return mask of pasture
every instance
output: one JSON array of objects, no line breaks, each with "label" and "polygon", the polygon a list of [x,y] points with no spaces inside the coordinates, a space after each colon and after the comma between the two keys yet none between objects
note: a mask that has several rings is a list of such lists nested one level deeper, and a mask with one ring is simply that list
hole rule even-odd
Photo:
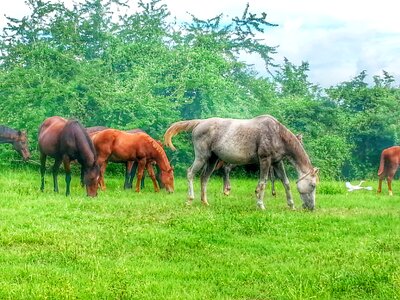
[{"label": "pasture", "polygon": [[210,207],[201,206],[199,198],[199,179],[195,180],[196,198],[191,207],[186,206],[187,184],[184,178],[175,179],[175,194],[154,193],[150,180],[146,180],[146,188],[139,193],[122,189],[123,176],[106,175],[107,190],[99,193],[97,198],[86,197],[84,189],[79,186],[79,178],[75,173],[72,178],[71,197],[65,197],[64,173],[59,174],[60,194],[53,193],[51,176],[47,172],[45,193],[40,192],[40,172],[3,170],[0,174],[0,299],[9,299],[208,299],[400,299],[400,184],[394,181],[393,189],[395,196],[389,197],[385,187],[382,195],[376,196],[377,181],[366,182],[374,187],[374,191],[356,191],[348,194],[341,182],[321,182],[317,188],[316,211],[311,212],[300,209],[301,201],[293,180],[291,184],[297,211],[287,209],[282,183],[277,182],[277,195],[274,199],[268,191],[265,199],[266,211],[256,209],[254,191],[257,179],[232,179],[232,194],[227,197],[223,195],[221,178],[212,176],[208,189]]}]

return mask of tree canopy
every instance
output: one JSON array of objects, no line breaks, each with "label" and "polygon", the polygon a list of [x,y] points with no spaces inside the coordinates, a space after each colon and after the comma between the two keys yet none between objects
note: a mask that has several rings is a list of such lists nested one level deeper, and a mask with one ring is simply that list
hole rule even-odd
[{"label": "tree canopy", "polygon": [[[362,72],[352,80],[324,89],[308,80],[309,63],[305,62],[298,66],[286,59],[282,65],[275,64],[273,58],[278,50],[257,36],[278,25],[268,22],[266,12],[253,13],[247,4],[242,15],[227,20],[222,14],[206,21],[192,16],[191,22],[179,23],[171,17],[168,7],[161,0],[138,1],[138,10],[131,14],[119,15],[114,13],[127,5],[123,0],[87,0],[70,8],[61,3],[33,0],[27,0],[32,14],[21,19],[8,17],[8,24],[0,36],[0,123],[28,130],[32,149],[36,149],[37,129],[45,118],[55,115],[78,119],[86,126],[103,125],[120,129],[142,128],[152,136],[160,140],[169,124],[182,119],[205,118],[213,116],[247,118],[270,113],[294,132],[303,134],[305,147],[315,165],[320,167],[322,176],[333,178],[354,178],[376,174],[380,152],[385,148],[399,143],[399,110],[400,92],[392,76],[383,70],[382,76],[375,76],[373,85],[366,84],[367,72]],[[193,154],[188,135],[177,138],[178,152],[167,152],[179,174],[191,163]],[[241,60],[241,53],[258,54],[264,62],[266,75],[257,74],[252,67]],[[0,157],[9,158],[16,154],[3,148]]]}]

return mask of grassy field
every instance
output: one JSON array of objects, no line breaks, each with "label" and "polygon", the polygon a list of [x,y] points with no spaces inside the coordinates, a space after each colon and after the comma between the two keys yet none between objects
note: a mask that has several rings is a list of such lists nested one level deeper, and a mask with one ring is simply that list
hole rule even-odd
[{"label": "grassy field", "polygon": [[[154,193],[149,182],[140,194],[122,190],[122,177],[106,177],[108,189],[92,199],[85,197],[77,176],[73,177],[72,197],[64,197],[64,176],[60,176],[61,194],[53,194],[51,177],[47,176],[45,193],[39,191],[40,173],[4,170],[0,174],[0,299],[251,299],[400,299],[400,184],[394,183],[394,198],[384,195],[376,196],[376,182],[366,182],[374,187],[374,191],[345,192],[344,183],[320,182],[317,193],[317,211],[287,210],[282,185],[277,183],[277,198],[268,195],[265,212],[257,210],[254,198],[255,179],[232,179],[232,196],[222,196],[221,178],[212,178],[209,188],[209,207],[202,207],[198,197],[191,207],[185,206],[186,192],[186,180],[177,178],[175,194]],[[297,207],[302,207],[293,183],[293,193]],[[199,184],[196,178],[196,192],[199,196]]]}]

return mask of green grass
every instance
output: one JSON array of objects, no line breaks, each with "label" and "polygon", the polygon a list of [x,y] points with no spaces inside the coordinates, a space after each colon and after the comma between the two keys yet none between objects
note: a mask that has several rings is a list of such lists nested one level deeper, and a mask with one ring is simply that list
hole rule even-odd
[{"label": "green grass", "polygon": [[[356,191],[348,194],[342,182],[320,182],[317,194],[317,211],[287,210],[282,184],[277,183],[277,198],[267,195],[265,211],[257,210],[254,197],[256,179],[232,179],[232,196],[223,196],[221,178],[213,178],[208,186],[210,207],[203,207],[197,197],[191,207],[185,205],[187,187],[184,179],[176,179],[176,193],[169,195],[164,192],[154,193],[150,181],[140,194],[122,190],[122,177],[106,176],[107,190],[94,199],[85,197],[77,176],[73,176],[72,197],[65,197],[64,175],[59,176],[61,194],[53,194],[51,176],[46,177],[46,189],[44,193],[39,192],[39,173],[3,170],[0,176],[0,299],[257,299],[400,299],[400,185],[394,184],[395,197],[386,196],[386,187],[383,195],[376,196],[376,182],[366,182],[374,187],[374,191]],[[300,197],[292,185],[296,206],[301,207]],[[199,186],[197,178],[195,190],[199,197]]]}]

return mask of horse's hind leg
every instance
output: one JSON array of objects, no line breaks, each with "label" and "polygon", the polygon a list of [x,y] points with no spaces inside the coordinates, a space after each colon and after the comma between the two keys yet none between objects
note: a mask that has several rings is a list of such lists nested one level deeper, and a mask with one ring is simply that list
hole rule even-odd
[{"label": "horse's hind leg", "polygon": [[66,190],[66,196],[69,196],[70,194],[70,190],[71,174],[70,161],[68,157],[64,157],[63,161],[65,172]]},{"label": "horse's hind leg", "polygon": [[289,208],[293,209],[295,208],[291,192],[290,187],[290,183],[288,178],[286,174],[284,166],[283,161],[280,161],[279,163],[273,166],[274,170],[276,171],[278,176],[281,180],[284,186],[287,200],[287,204],[289,207]]},{"label": "horse's hind leg", "polygon": [[[131,176],[133,181],[134,174],[132,175],[133,164],[136,162],[132,161],[127,161],[125,164],[125,174],[124,189],[131,189],[132,187],[132,185]],[[136,173],[136,168],[135,171]]]},{"label": "horse's hind leg", "polygon": [[256,193],[257,203],[258,207],[263,210],[265,209],[264,202],[263,202],[265,191],[266,183],[271,165],[270,159],[268,158],[261,158],[259,159],[260,163],[260,175],[258,184],[255,193]]},{"label": "horse's hind leg", "polygon": [[396,172],[398,167],[396,166],[397,167],[392,167],[388,170],[387,175],[388,173],[387,177],[387,181],[389,193],[390,196],[393,196],[392,185],[392,181]]},{"label": "horse's hind leg", "polygon": [[382,189],[382,186],[383,176],[379,176],[379,180],[378,185],[377,193],[381,193]]},{"label": "horse's hind leg", "polygon": [[234,165],[229,164],[225,164],[222,166],[224,175],[223,179],[224,185],[223,191],[224,195],[228,196],[229,195],[231,190],[230,177],[230,172],[234,166]]},{"label": "horse's hind leg", "polygon": [[204,205],[209,205],[207,199],[207,184],[210,177],[216,166],[218,159],[216,156],[211,156],[209,160],[207,162],[204,168],[200,178],[201,180],[201,200]]},{"label": "horse's hind leg", "polygon": [[42,153],[40,153],[40,165],[41,181],[41,185],[40,189],[43,193],[44,189],[45,181],[44,177],[46,168],[46,155]]},{"label": "horse's hind leg", "polygon": [[62,160],[57,158],[56,157],[53,167],[53,180],[54,192],[59,192],[58,185],[58,178],[57,178],[60,165],[61,165]]},{"label": "horse's hind leg", "polygon": [[195,158],[195,160],[192,165],[192,166],[188,168],[187,172],[188,186],[188,204],[190,205],[192,202],[194,198],[193,177],[194,179],[195,174],[204,166],[205,162],[205,161],[201,159]]}]

